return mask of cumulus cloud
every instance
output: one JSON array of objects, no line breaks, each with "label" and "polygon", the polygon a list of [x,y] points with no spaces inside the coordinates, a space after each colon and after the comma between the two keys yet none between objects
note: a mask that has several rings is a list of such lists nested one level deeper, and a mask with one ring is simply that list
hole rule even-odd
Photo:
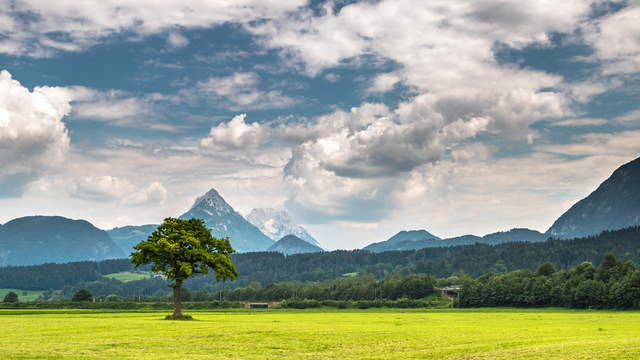
[{"label": "cumulus cloud", "polygon": [[160,204],[166,200],[167,196],[167,191],[161,182],[153,182],[145,186],[137,186],[127,179],[114,176],[84,176],[74,179],[71,189],[71,195],[79,198],[100,201],[115,201],[124,205],[137,205]]},{"label": "cumulus cloud", "polygon": [[[0,51],[8,54],[34,56],[38,57],[49,56],[57,51],[79,51],[96,44],[114,34],[134,34],[143,36],[172,30],[177,26],[187,28],[208,27],[230,22],[244,23],[261,19],[271,19],[280,17],[285,13],[305,4],[304,0],[280,1],[271,0],[207,1],[186,3],[182,1],[172,0],[153,2],[141,0],[110,2],[112,1],[91,0],[79,2],[51,2],[40,0],[0,0],[3,12],[0,16],[0,46]],[[174,35],[174,39],[169,38],[170,43],[185,43]],[[23,14],[29,14],[29,21],[17,21]]]},{"label": "cumulus cloud", "polygon": [[8,71],[2,70],[0,74],[0,196],[7,196],[20,194],[28,183],[44,173],[61,165],[69,148],[69,136],[62,119],[71,109],[69,94],[62,88],[50,87],[36,87],[31,91],[21,85],[18,81],[14,80]]},{"label": "cumulus cloud", "polygon": [[251,149],[255,148],[263,142],[267,133],[265,129],[260,124],[256,123],[248,124],[245,122],[246,114],[241,114],[234,117],[228,122],[224,122],[212,128],[210,132],[209,137],[202,139],[200,143],[201,147],[224,151],[229,150],[236,150]]},{"label": "cumulus cloud", "polygon": [[[388,201],[410,171],[427,163],[434,163],[447,156],[462,143],[487,130],[492,118],[479,116],[459,118],[448,123],[444,122],[441,117],[414,118],[403,118],[403,114],[391,111],[386,105],[369,103],[346,112],[341,110],[319,117],[311,122],[282,123],[277,121],[260,124],[245,122],[246,114],[238,115],[231,120],[213,127],[208,137],[201,140],[201,147],[222,151],[243,152],[276,145],[292,147],[292,154],[284,169],[284,178],[291,192],[290,206],[300,212],[310,214],[306,221],[320,221],[319,219],[373,220],[382,216],[392,209]],[[366,206],[367,212],[358,211]],[[321,189],[333,189],[329,193]],[[326,216],[319,216],[323,211]]]},{"label": "cumulus cloud", "polygon": [[612,75],[634,73],[640,72],[640,28],[640,3],[631,1],[628,6],[601,19],[595,23],[591,23],[585,26],[585,39],[596,49],[595,57],[603,63],[603,72],[607,75]]},{"label": "cumulus cloud", "polygon": [[[551,45],[550,33],[572,33],[588,19],[592,10],[590,3],[580,0],[562,2],[536,1],[515,4],[507,1],[462,2],[440,1],[418,2],[407,0],[384,0],[375,2],[358,2],[339,7],[327,2],[320,11],[305,9],[287,15],[286,19],[269,20],[245,26],[268,48],[278,49],[287,60],[302,66],[308,75],[315,76],[326,70],[351,63],[367,64],[369,59],[381,59],[395,65],[394,71],[376,75],[371,82],[369,93],[385,93],[399,84],[408,87],[416,95],[403,101],[394,109],[385,109],[376,114],[358,117],[353,112],[337,111],[300,125],[263,124],[272,134],[262,138],[284,140],[288,133],[293,155],[285,169],[285,180],[293,189],[289,206],[337,218],[336,211],[346,218],[368,214],[369,220],[381,218],[392,205],[396,195],[410,180],[417,169],[428,169],[442,161],[462,161],[462,149],[480,156],[486,152],[470,146],[479,133],[487,133],[499,139],[533,142],[538,135],[530,126],[537,121],[565,119],[576,116],[572,108],[573,101],[583,101],[604,90],[602,86],[584,83],[570,88],[561,76],[503,63],[496,59],[496,49],[505,47],[519,49],[532,45]],[[321,189],[338,189],[335,196]],[[364,103],[360,113],[368,107]]]},{"label": "cumulus cloud", "polygon": [[217,105],[227,107],[232,110],[243,109],[260,109],[285,108],[295,104],[297,100],[283,94],[277,90],[269,90],[265,91],[258,89],[260,78],[256,73],[246,72],[238,72],[226,77],[212,77],[206,80],[196,83],[196,88],[202,95],[212,97],[217,100],[223,100]]}]

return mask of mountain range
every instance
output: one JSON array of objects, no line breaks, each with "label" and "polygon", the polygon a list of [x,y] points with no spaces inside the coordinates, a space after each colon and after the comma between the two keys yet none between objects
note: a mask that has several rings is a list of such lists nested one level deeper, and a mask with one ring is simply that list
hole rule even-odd
[{"label": "mountain range", "polygon": [[180,216],[180,219],[186,219],[197,218],[202,219],[215,237],[228,237],[234,249],[240,252],[263,251],[275,242],[268,237],[236,211],[225,201],[215,189],[211,189],[204,195],[197,198],[194,204],[187,212]]},{"label": "mountain range", "polygon": [[424,248],[447,247],[479,243],[495,245],[510,242],[540,242],[547,239],[546,235],[534,230],[520,228],[516,228],[508,231],[492,233],[481,237],[473,235],[465,235],[457,237],[442,239],[424,230],[402,231],[385,241],[371,244],[362,249],[377,252],[403,250],[415,250]]},{"label": "mountain range", "polygon": [[15,265],[28,265],[52,262],[61,263],[75,261],[95,261],[126,257],[125,253],[115,244],[106,232],[97,228],[85,220],[74,220],[56,216],[31,216],[12,220],[0,227],[0,266]]},{"label": "mountain range", "polygon": [[309,234],[306,229],[299,225],[295,224],[286,211],[270,208],[255,208],[246,217],[247,220],[262,231],[266,235],[275,241],[279,240],[288,235],[294,235],[298,238],[320,248],[318,241]]},{"label": "mountain range", "polygon": [[[404,250],[484,243],[493,245],[508,242],[539,242],[551,237],[563,239],[594,235],[606,230],[613,230],[640,225],[640,157],[620,167],[590,195],[579,201],[555,221],[546,233],[520,228],[490,234],[483,236],[467,235],[446,239],[442,239],[424,230],[401,231],[387,240],[369,245],[363,249],[375,252],[394,250]],[[126,226],[112,229],[106,232],[83,220],[73,220],[57,216],[32,216],[12,220],[0,227],[0,266],[108,259],[127,256],[138,242],[147,238],[158,225]],[[216,237],[229,237],[234,248],[240,252],[263,251],[278,251],[287,254],[297,252],[302,248],[322,251],[317,241],[303,228],[295,224],[284,211],[271,209],[255,209],[245,218],[230,206],[214,188],[198,198],[190,209],[179,218],[201,218]],[[318,248],[307,247],[298,239]],[[281,242],[288,234],[295,237]]]}]

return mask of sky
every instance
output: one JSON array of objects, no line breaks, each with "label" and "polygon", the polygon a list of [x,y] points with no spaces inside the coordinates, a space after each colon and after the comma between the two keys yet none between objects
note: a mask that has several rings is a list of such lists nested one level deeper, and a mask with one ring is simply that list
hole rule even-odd
[{"label": "sky", "polygon": [[575,202],[589,194],[618,167],[640,155],[640,1],[536,0],[525,1],[471,0],[286,1],[268,0],[186,1],[169,0],[84,1],[0,0],[0,224],[27,215],[57,215],[88,220],[100,228],[153,223],[184,213],[201,194],[214,187],[242,215],[257,207],[284,208],[328,249],[349,249],[384,240],[400,230],[425,229],[441,237],[488,233],[522,227],[544,231]]}]

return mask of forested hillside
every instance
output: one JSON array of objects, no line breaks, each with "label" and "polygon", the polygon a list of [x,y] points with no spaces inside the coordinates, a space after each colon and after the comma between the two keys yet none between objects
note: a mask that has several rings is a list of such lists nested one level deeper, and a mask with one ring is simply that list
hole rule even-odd
[{"label": "forested hillside", "polygon": [[[550,240],[539,243],[511,243],[495,245],[480,244],[445,248],[432,248],[413,251],[396,251],[377,253],[360,250],[302,254],[287,256],[277,253],[256,253],[234,254],[232,258],[239,271],[238,280],[224,283],[216,282],[211,275],[197,277],[188,281],[187,287],[193,290],[206,290],[213,291],[223,288],[229,289],[257,282],[264,286],[274,283],[292,281],[316,281],[336,279],[348,275],[359,275],[370,274],[378,278],[394,273],[406,274],[426,273],[439,277],[446,277],[456,272],[461,271],[475,277],[488,273],[500,274],[520,269],[536,270],[542,263],[551,262],[557,269],[567,269],[588,260],[598,266],[606,254],[611,253],[623,260],[640,261],[640,226],[603,233],[597,236],[571,240]],[[105,274],[133,270],[132,266],[128,259],[88,262],[0,268],[0,287],[38,290],[87,287],[95,294],[150,295],[168,291],[164,279],[158,278],[141,280],[124,283],[116,280],[103,278]]]}]

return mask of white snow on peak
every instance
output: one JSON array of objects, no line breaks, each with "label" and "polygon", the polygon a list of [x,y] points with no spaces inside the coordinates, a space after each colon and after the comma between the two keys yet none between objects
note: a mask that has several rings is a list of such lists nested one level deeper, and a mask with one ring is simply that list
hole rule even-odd
[{"label": "white snow on peak", "polygon": [[292,234],[309,243],[320,247],[320,245],[302,226],[295,224],[286,211],[278,209],[268,208],[255,208],[246,217],[247,220],[262,231],[262,232],[273,240],[276,241],[287,235]]}]

